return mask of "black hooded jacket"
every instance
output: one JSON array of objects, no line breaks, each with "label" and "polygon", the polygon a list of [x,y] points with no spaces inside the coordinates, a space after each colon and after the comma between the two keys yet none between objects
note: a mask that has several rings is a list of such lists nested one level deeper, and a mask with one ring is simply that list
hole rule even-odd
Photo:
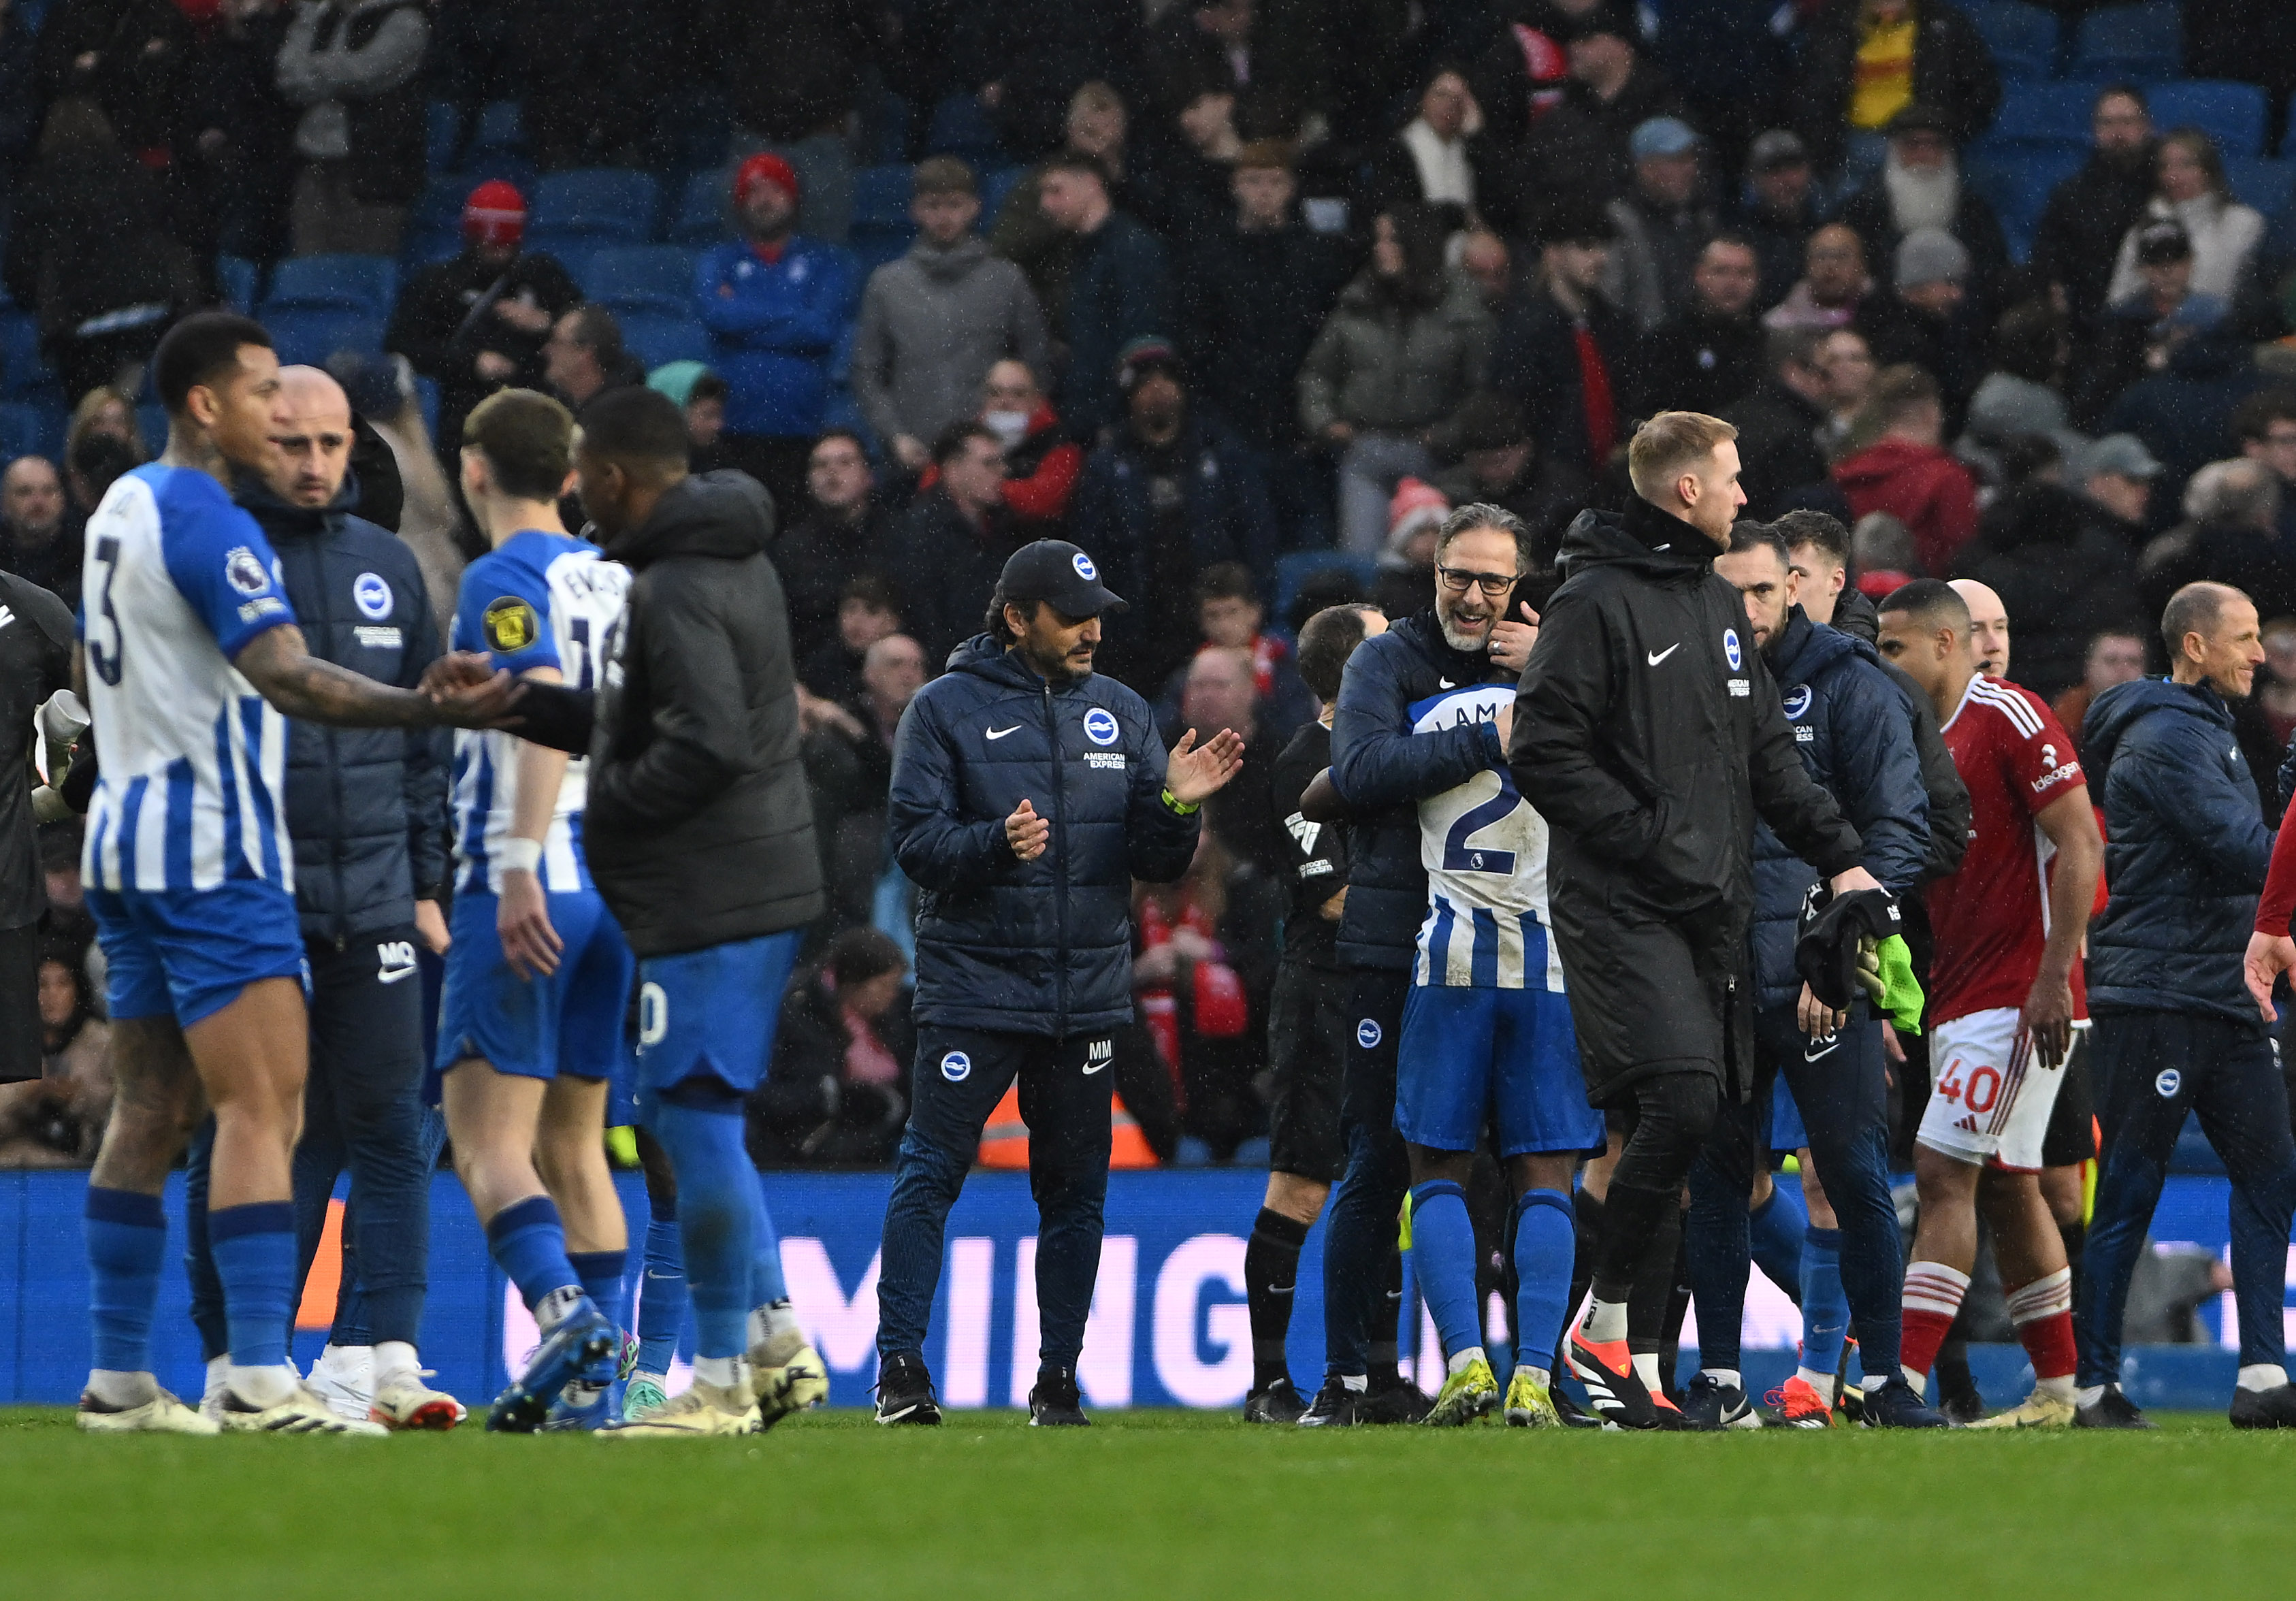
[{"label": "black hooded jacket", "polygon": [[783,590],[765,552],[770,521],[765,491],[744,473],[721,472],[685,479],[666,492],[647,520],[603,546],[634,574],[597,702],[583,836],[590,870],[637,956],[660,956],[760,937],[808,924],[824,907],[811,809],[800,758],[800,733]]}]

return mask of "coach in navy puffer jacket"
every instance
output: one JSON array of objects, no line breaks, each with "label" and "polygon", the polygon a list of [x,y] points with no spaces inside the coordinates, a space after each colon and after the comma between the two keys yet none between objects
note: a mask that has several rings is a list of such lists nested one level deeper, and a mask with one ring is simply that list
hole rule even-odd
[{"label": "coach in navy puffer jacket", "polygon": [[[1862,864],[1891,892],[1903,895],[1919,882],[1929,847],[1927,797],[1912,731],[1897,689],[1882,668],[1878,652],[1863,639],[1811,621],[1798,604],[1788,612],[1785,628],[1763,650],[1807,770],[1837,801],[1863,842]],[[1802,986],[1793,961],[1794,935],[1804,893],[1820,876],[1758,820],[1754,852],[1755,913],[1753,928],[1759,1006],[1765,1008],[1794,1003]]]},{"label": "coach in navy puffer jacket", "polygon": [[[1168,759],[1150,706],[1123,683],[1098,674],[1054,686],[986,632],[955,647],[944,675],[922,689],[903,717],[897,737],[889,821],[898,864],[920,887],[916,921],[918,980],[914,1014],[918,1022],[1061,1038],[1110,1029],[1132,1020],[1130,889],[1134,879],[1170,883],[1185,874],[1197,845],[1197,817],[1177,815],[1161,802]],[[1051,825],[1050,844],[1035,861],[1018,861],[1006,840],[1004,821],[1025,798]]]}]

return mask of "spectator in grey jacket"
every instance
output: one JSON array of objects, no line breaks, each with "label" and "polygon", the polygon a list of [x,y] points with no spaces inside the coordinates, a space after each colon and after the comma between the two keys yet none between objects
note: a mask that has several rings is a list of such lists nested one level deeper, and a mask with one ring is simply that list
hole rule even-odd
[{"label": "spectator in grey jacket", "polygon": [[1425,205],[1407,205],[1374,219],[1372,265],[1349,285],[1310,350],[1299,378],[1300,415],[1308,432],[1341,452],[1340,470],[1341,544],[1360,554],[1376,554],[1385,543],[1390,495],[1401,477],[1432,477],[1437,435],[1455,410],[1484,382],[1493,338],[1490,318],[1471,282],[1443,265],[1444,234],[1439,213]]},{"label": "spectator in grey jacket", "polygon": [[316,0],[299,7],[282,46],[277,66],[279,91],[304,111],[294,135],[295,155],[304,163],[297,177],[291,209],[291,248],[295,255],[341,252],[397,255],[406,209],[420,191],[424,174],[427,123],[416,81],[430,40],[430,25],[423,0]]},{"label": "spectator in grey jacket", "polygon": [[910,210],[922,233],[906,257],[875,269],[865,291],[854,344],[850,382],[871,425],[906,469],[921,472],[930,460],[928,442],[947,426],[972,415],[982,380],[995,361],[1012,356],[1039,370],[1048,352],[1044,318],[1033,291],[1018,266],[992,256],[972,229],[980,209],[974,174],[962,160],[940,155],[918,164]]}]

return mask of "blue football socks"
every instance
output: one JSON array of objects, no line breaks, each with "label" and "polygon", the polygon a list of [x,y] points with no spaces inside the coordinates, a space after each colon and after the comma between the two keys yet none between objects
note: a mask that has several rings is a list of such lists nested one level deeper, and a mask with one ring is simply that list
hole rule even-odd
[{"label": "blue football socks", "polygon": [[627,1310],[624,1293],[628,1252],[627,1249],[569,1254],[569,1264],[578,1275],[582,1288],[603,1314],[619,1329],[627,1326]]},{"label": "blue football socks", "polygon": [[1800,1295],[1803,1278],[1802,1250],[1809,1219],[1798,1185],[1775,1182],[1767,1201],[1749,1213],[1750,1240],[1753,1261],[1771,1281],[1794,1297]]},{"label": "blue football socks", "polygon": [[686,1273],[675,1200],[656,1204],[645,1234],[643,1290],[638,1299],[636,1332],[641,1342],[637,1371],[659,1376],[668,1374],[685,1326],[687,1301]]},{"label": "blue football socks", "polygon": [[1811,1226],[1807,1228],[1802,1253],[1801,1301],[1803,1335],[1800,1367],[1831,1377],[1838,1371],[1849,1319],[1849,1305],[1841,1274],[1841,1231]]},{"label": "blue football socks", "polygon": [[1554,1190],[1532,1189],[1515,1201],[1514,1263],[1517,1279],[1515,1358],[1517,1364],[1552,1372],[1555,1369],[1554,1339],[1567,1313],[1576,1248],[1576,1219],[1572,1198]]},{"label": "blue football socks", "polygon": [[679,1223],[697,1330],[696,1356],[703,1360],[738,1358],[747,1350],[747,1323],[757,1272],[756,1220],[762,1209],[757,1177],[745,1149],[738,1096],[723,1106],[702,1107],[660,1098],[652,1108],[652,1131],[668,1154],[677,1180]]},{"label": "blue football socks", "polygon": [[1436,1180],[1412,1188],[1411,1227],[1414,1271],[1439,1334],[1447,1360],[1483,1345],[1477,1304],[1474,1234],[1462,1187],[1455,1182]]},{"label": "blue football socks", "polygon": [[209,1236],[217,1273],[223,1286],[232,1366],[235,1368],[284,1367],[288,1359],[288,1342],[294,1310],[297,1268],[293,1205],[290,1201],[247,1203],[209,1211]]},{"label": "blue football socks", "polygon": [[94,1368],[105,1372],[140,1373],[150,1369],[149,1342],[167,1236],[167,1220],[160,1197],[90,1185],[84,1205],[86,1246],[90,1267]]},{"label": "blue football socks", "polygon": [[495,1261],[515,1285],[530,1311],[540,1308],[545,1299],[561,1289],[580,1286],[581,1280],[568,1257],[562,1224],[555,1203],[545,1195],[538,1195],[503,1208],[487,1226],[488,1248]]}]

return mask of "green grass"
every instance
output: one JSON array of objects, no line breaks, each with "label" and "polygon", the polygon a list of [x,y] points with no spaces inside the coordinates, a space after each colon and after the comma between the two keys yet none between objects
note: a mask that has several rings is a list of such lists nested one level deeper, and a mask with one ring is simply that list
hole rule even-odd
[{"label": "green grass", "polygon": [[1090,1432],[1028,1431],[1014,1413],[961,1414],[939,1431],[882,1431],[854,1411],[802,1416],[758,1439],[691,1444],[454,1434],[372,1441],[82,1438],[62,1409],[0,1409],[0,1591],[26,1597],[1507,1597],[1562,1592],[1620,1598],[1729,1596],[1944,1598],[2285,1594],[2295,1551],[2296,1436],[2233,1434],[2218,1417],[2169,1416],[2157,1434],[1739,1433],[1695,1437],[1361,1429],[1325,1433],[1248,1428],[1226,1416],[1148,1412],[1103,1416]]}]

